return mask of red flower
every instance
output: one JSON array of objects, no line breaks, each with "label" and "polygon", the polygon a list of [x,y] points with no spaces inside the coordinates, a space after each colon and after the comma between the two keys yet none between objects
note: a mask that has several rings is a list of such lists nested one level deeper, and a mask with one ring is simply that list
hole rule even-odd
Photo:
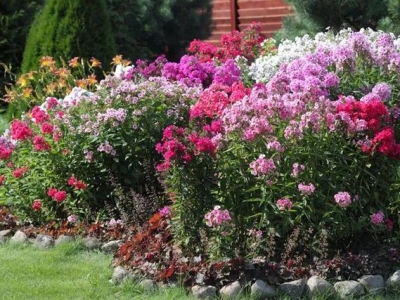
[{"label": "red flower", "polygon": [[35,136],[33,140],[34,148],[37,151],[49,151],[50,149],[50,144],[48,144],[46,140],[41,136]]},{"label": "red flower", "polygon": [[55,195],[58,191],[58,190],[54,188],[50,188],[49,190],[48,188],[47,194],[48,196],[52,197],[56,196]]},{"label": "red flower", "polygon": [[393,221],[389,219],[385,219],[384,222],[386,227],[389,232],[391,232],[393,229]]},{"label": "red flower", "polygon": [[28,169],[28,167],[24,166],[25,167],[18,168],[13,171],[13,175],[15,178],[19,178],[23,176],[24,174]]},{"label": "red flower", "polygon": [[75,184],[77,181],[77,179],[73,176],[71,176],[68,180],[67,184],[71,186],[75,185]]},{"label": "red flower", "polygon": [[53,197],[55,201],[56,200],[58,202],[62,202],[66,199],[66,195],[67,196],[65,191],[57,191],[54,195]]},{"label": "red flower", "polygon": [[0,175],[0,186],[3,185],[3,184],[5,180],[5,176],[4,175]]},{"label": "red flower", "polygon": [[32,205],[32,209],[35,211],[37,211],[41,209],[42,205],[41,201],[38,199],[34,200],[34,201]]},{"label": "red flower", "polygon": [[41,125],[41,132],[44,134],[48,134],[52,135],[54,130],[53,124],[52,126],[51,124],[46,122]]},{"label": "red flower", "polygon": [[0,159],[2,159],[6,160],[11,156],[12,150],[12,149],[5,147],[2,145],[0,145]]},{"label": "red flower", "polygon": [[42,110],[39,106],[35,106],[32,110],[32,118],[33,118],[35,123],[40,124],[49,119],[49,117],[46,112]]},{"label": "red flower", "polygon": [[83,189],[87,187],[87,184],[81,181],[77,181],[74,186],[75,188],[79,190]]},{"label": "red flower", "polygon": [[79,189],[83,189],[87,187],[87,184],[79,180],[78,180],[73,176],[71,176],[68,181],[68,185],[72,186],[76,189],[81,190]]},{"label": "red flower", "polygon": [[51,98],[47,98],[47,109],[49,110],[57,106],[58,104],[58,102],[56,98],[49,97]]},{"label": "red flower", "polygon": [[14,120],[11,125],[11,135],[12,139],[16,140],[20,140],[22,141],[27,139],[28,138],[33,136],[33,132],[32,131],[27,124],[26,124],[19,120]]}]

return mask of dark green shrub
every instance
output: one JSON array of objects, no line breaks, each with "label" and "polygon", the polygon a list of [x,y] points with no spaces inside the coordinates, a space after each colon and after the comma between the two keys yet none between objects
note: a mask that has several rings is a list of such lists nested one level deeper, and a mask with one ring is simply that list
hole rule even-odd
[{"label": "dark green shrub", "polygon": [[131,59],[144,58],[149,58],[156,54],[165,53],[169,60],[178,60],[183,54],[190,41],[194,39],[205,39],[210,35],[211,13],[211,0],[164,0],[160,1],[144,0],[107,0],[113,32],[117,46],[117,52]]},{"label": "dark green shrub", "polygon": [[23,57],[22,67],[22,71],[26,72],[39,67],[40,58],[44,56],[53,56],[56,60],[73,58],[78,56],[88,59],[94,57],[98,59],[102,62],[109,62],[116,53],[114,41],[111,33],[111,29],[107,7],[104,0],[88,1],[79,0],[69,1],[65,1],[47,0],[43,9],[36,17],[32,26],[29,32]]},{"label": "dark green shrub", "polygon": [[400,35],[400,2],[397,0],[388,0],[388,16],[380,20],[378,28],[384,31],[391,32],[392,32],[396,35]]},{"label": "dark green shrub", "polygon": [[325,31],[328,27],[336,32],[344,28],[351,28],[355,30],[368,27],[373,29],[377,29],[378,22],[388,14],[388,0],[373,0],[369,1],[359,0],[351,0],[347,1],[335,0],[286,0],[295,10],[295,16],[287,17],[284,22],[284,28],[277,33],[276,38],[279,40],[301,36],[307,33],[312,35],[318,32]]}]

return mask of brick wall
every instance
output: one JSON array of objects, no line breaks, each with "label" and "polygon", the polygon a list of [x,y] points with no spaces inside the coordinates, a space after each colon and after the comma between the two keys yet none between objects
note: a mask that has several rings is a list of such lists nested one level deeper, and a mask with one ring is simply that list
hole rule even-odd
[{"label": "brick wall", "polygon": [[249,25],[253,22],[260,22],[262,25],[262,31],[267,37],[271,37],[275,31],[281,28],[282,24],[282,20],[284,17],[293,13],[289,5],[283,0],[213,0],[212,34],[207,40],[215,45],[219,45],[221,35],[228,33],[234,30],[241,30]]}]

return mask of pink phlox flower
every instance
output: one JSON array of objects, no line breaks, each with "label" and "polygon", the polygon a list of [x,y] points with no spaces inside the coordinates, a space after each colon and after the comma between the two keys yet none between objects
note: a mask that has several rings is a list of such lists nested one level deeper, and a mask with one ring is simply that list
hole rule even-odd
[{"label": "pink phlox flower", "polygon": [[351,196],[348,192],[343,192],[341,191],[334,195],[335,202],[341,207],[344,208],[348,207],[348,206],[352,203]]},{"label": "pink phlox flower", "polygon": [[309,195],[313,194],[315,190],[315,186],[312,183],[308,184],[300,183],[298,186],[299,191],[304,195]]},{"label": "pink phlox flower", "polygon": [[279,209],[280,210],[291,209],[293,205],[292,201],[290,199],[286,198],[282,198],[277,201],[277,205]]},{"label": "pink phlox flower", "polygon": [[228,210],[222,210],[221,211],[220,206],[215,206],[213,210],[209,212],[205,215],[206,225],[210,227],[216,226],[215,227],[221,226],[224,223],[230,222],[231,218]]},{"label": "pink phlox flower", "polygon": [[122,220],[115,220],[113,217],[107,224],[109,228],[113,228],[119,225],[121,225],[122,227],[123,223]]},{"label": "pink phlox flower", "polygon": [[299,176],[300,172],[300,171],[304,171],[305,170],[305,166],[296,162],[297,163],[294,163],[292,167],[292,171],[291,176],[297,178]]},{"label": "pink phlox flower", "polygon": [[273,159],[265,159],[265,155],[261,154],[258,159],[249,164],[249,165],[251,169],[251,174],[255,176],[260,175],[269,175],[274,173],[276,169],[276,167]]},{"label": "pink phlox flower", "polygon": [[73,214],[73,215],[68,216],[68,217],[67,219],[69,223],[76,223],[78,221],[78,217],[77,216]]}]

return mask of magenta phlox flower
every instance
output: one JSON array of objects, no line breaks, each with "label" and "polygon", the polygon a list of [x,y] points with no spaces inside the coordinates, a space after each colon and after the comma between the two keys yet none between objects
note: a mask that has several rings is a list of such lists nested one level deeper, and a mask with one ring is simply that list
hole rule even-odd
[{"label": "magenta phlox flower", "polygon": [[221,211],[220,206],[215,206],[213,210],[209,212],[205,215],[206,225],[210,227],[216,227],[220,226],[225,223],[228,223],[231,219],[230,215],[228,210],[222,210]]},{"label": "magenta phlox flower", "polygon": [[378,211],[378,212],[371,215],[370,214],[370,219],[371,223],[376,224],[374,225],[380,224],[384,222],[384,218],[385,216],[383,212],[382,211]]},{"label": "magenta phlox flower", "polygon": [[345,192],[341,191],[334,195],[335,202],[341,207],[344,208],[348,207],[348,206],[352,203],[351,196],[348,192]]},{"label": "magenta phlox flower", "polygon": [[162,217],[169,218],[171,215],[171,208],[168,206],[164,206],[163,208],[159,209],[159,212]]}]

